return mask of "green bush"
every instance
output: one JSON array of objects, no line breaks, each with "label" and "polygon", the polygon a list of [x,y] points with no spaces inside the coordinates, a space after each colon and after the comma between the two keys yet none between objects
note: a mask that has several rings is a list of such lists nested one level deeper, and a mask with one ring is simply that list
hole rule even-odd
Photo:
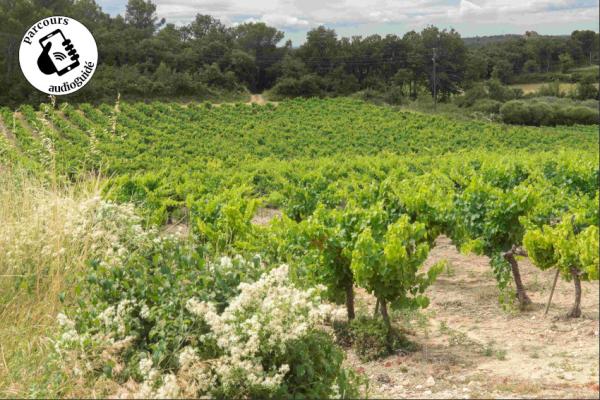
[{"label": "green bush", "polygon": [[311,74],[310,75],[306,75],[299,78],[286,78],[279,80],[277,84],[273,87],[272,91],[275,96],[283,98],[288,97],[322,97],[325,93],[323,79],[317,75]]},{"label": "green bush", "polygon": [[248,262],[240,257],[224,257],[214,264],[194,254],[192,249],[176,240],[163,240],[150,233],[144,234],[144,247],[129,250],[127,261],[108,264],[105,260],[93,261],[90,274],[78,291],[87,294],[72,311],[72,320],[61,314],[58,319],[64,331],[56,344],[58,358],[64,366],[90,377],[103,375],[118,382],[133,381],[141,384],[122,388],[134,397],[147,398],[199,397],[234,398],[296,397],[343,398],[358,396],[358,381],[355,375],[342,367],[344,354],[321,328],[331,309],[322,304],[319,289],[301,290],[289,284],[289,270],[285,265],[259,275],[265,268],[258,259]]},{"label": "green bush", "polygon": [[520,89],[511,88],[502,84],[499,80],[491,80],[487,82],[486,86],[489,98],[498,101],[503,102],[511,100],[516,99],[522,96],[522,90]]},{"label": "green bush", "polygon": [[524,101],[510,101],[504,104],[500,109],[501,118],[506,123],[522,125],[532,125],[536,126],[551,125],[572,125],[576,124],[591,125],[599,123],[599,116],[598,111],[584,105],[570,101],[565,101],[555,102],[550,100],[546,101],[533,100],[528,102]]},{"label": "green bush", "polygon": [[385,96],[383,92],[372,88],[368,88],[354,93],[352,97],[357,98],[364,101],[371,102],[376,104],[380,104],[385,102]]},{"label": "green bush", "polygon": [[600,69],[597,65],[594,67],[576,71],[571,74],[571,82],[582,82],[586,80],[590,80],[593,82],[598,82],[600,78]]},{"label": "green bush", "polygon": [[[291,342],[287,347],[286,352],[278,363],[290,365],[290,371],[284,379],[283,383],[275,394],[273,398],[290,398],[290,394],[295,398],[357,398],[359,394],[357,390],[357,379],[353,372],[344,370],[342,364],[345,355],[340,348],[336,346],[328,335],[323,332],[313,332],[300,339]],[[336,390],[331,394],[332,383],[336,386]]]},{"label": "green bush", "polygon": [[483,84],[477,83],[472,87],[466,90],[463,95],[456,98],[456,104],[461,107],[470,107],[480,100],[488,98],[488,93],[485,88]]},{"label": "green bush", "polygon": [[513,124],[526,125],[531,120],[529,112],[529,108],[525,102],[518,100],[508,101],[500,108],[500,112],[502,119],[505,123]]},{"label": "green bush", "polygon": [[554,81],[547,84],[543,85],[537,90],[536,95],[539,96],[563,97],[565,93],[560,90],[560,82],[558,81]]},{"label": "green bush", "polygon": [[557,124],[569,125],[576,124],[580,124],[593,125],[599,123],[599,116],[598,112],[589,108],[582,106],[572,106],[564,109],[560,109],[561,118],[559,118]]},{"label": "green bush", "polygon": [[514,76],[511,80],[511,83],[542,83],[557,80],[563,82],[571,82],[572,80],[571,74],[567,74],[559,72],[537,72],[535,73],[526,73]]},{"label": "green bush", "polygon": [[577,83],[575,90],[575,98],[580,100],[593,99],[600,99],[599,94],[599,89],[594,84],[598,81],[592,77],[587,77],[581,81]]},{"label": "green bush", "polygon": [[[135,253],[122,265],[109,265],[99,260],[91,261],[91,271],[78,290],[86,295],[86,302],[80,301],[80,309],[74,319],[79,332],[93,335],[102,333],[121,339],[135,335],[135,345],[122,355],[126,366],[136,368],[141,353],[149,353],[154,365],[162,369],[171,369],[177,366],[176,354],[192,337],[209,333],[208,326],[198,319],[190,318],[186,309],[186,303],[191,297],[213,302],[218,309],[224,309],[230,300],[239,293],[238,284],[255,280],[262,271],[259,258],[249,262],[239,258],[232,259],[224,256],[218,263],[208,263],[198,255],[190,257],[189,250],[173,241],[155,238],[150,248]],[[216,356],[216,348],[206,345],[201,352],[207,356]],[[135,375],[135,371],[126,371],[125,376]]]},{"label": "green bush", "polygon": [[405,97],[401,87],[397,86],[391,86],[384,94],[384,101],[389,104],[396,105],[400,105],[404,103],[405,101]]},{"label": "green bush", "polygon": [[548,104],[540,102],[532,102],[528,104],[529,110],[530,123],[529,124],[537,126],[548,125],[555,125],[556,113],[554,108]]}]

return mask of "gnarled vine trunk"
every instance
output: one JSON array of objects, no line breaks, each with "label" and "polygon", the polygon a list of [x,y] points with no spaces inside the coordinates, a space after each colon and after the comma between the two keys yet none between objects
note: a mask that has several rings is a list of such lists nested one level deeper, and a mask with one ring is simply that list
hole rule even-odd
[{"label": "gnarled vine trunk", "polygon": [[379,299],[376,299],[376,302],[373,314],[374,319],[375,318],[379,312]]},{"label": "gnarled vine trunk", "polygon": [[577,268],[571,267],[570,271],[573,278],[575,289],[575,302],[571,310],[568,314],[568,317],[575,318],[579,318],[581,315],[580,305],[581,299],[581,281],[579,276],[580,272]]},{"label": "gnarled vine trunk", "polygon": [[532,303],[531,299],[527,295],[525,288],[522,282],[519,267],[515,255],[517,249],[513,245],[513,248],[503,254],[504,259],[510,263],[511,269],[517,292],[517,296],[521,309]]},{"label": "gnarled vine trunk", "polygon": [[354,301],[353,282],[349,281],[346,285],[345,289],[346,305],[348,320],[353,320],[355,317]]},{"label": "gnarled vine trunk", "polygon": [[387,345],[389,351],[392,351],[393,336],[391,323],[387,307],[387,302],[381,298],[379,301],[379,307],[384,323],[386,327]]}]

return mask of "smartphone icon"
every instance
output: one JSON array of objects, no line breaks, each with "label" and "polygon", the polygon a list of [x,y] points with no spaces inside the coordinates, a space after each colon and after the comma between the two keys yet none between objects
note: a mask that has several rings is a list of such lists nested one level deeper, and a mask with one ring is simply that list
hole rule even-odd
[{"label": "smartphone icon", "polygon": [[66,38],[60,29],[57,29],[39,40],[40,44],[44,49],[48,42],[52,43],[48,54],[55,67],[57,74],[61,76],[79,66],[79,57],[70,40]]}]

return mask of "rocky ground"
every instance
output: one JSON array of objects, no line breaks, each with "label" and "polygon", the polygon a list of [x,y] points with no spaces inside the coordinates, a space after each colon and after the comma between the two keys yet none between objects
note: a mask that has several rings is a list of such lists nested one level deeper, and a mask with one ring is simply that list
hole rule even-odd
[{"label": "rocky ground", "polygon": [[[410,354],[402,353],[372,362],[361,362],[352,350],[348,351],[347,363],[358,372],[366,375],[370,382],[370,397],[381,398],[599,398],[599,289],[598,282],[583,282],[582,317],[578,319],[568,319],[564,317],[573,303],[574,291],[572,283],[559,280],[548,316],[543,316],[555,271],[541,271],[533,266],[527,258],[519,260],[524,282],[534,304],[528,311],[520,312],[514,307],[506,309],[499,304],[497,287],[486,257],[459,254],[448,238],[440,237],[428,260],[427,265],[443,259],[448,260],[448,266],[428,292],[432,304],[420,315],[406,316],[396,315],[396,323],[409,328],[409,339],[419,345],[420,349]],[[358,291],[358,307],[367,312],[373,312],[374,300],[368,293]]]}]

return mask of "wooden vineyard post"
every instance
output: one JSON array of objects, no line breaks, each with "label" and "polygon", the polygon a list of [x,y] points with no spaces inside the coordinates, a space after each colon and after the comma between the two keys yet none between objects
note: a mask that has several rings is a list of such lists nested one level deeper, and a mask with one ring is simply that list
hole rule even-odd
[{"label": "wooden vineyard post", "polygon": [[559,270],[558,267],[554,278],[554,279],[551,291],[546,308],[544,313],[544,317],[547,315],[552,299],[555,288],[559,274]]}]

